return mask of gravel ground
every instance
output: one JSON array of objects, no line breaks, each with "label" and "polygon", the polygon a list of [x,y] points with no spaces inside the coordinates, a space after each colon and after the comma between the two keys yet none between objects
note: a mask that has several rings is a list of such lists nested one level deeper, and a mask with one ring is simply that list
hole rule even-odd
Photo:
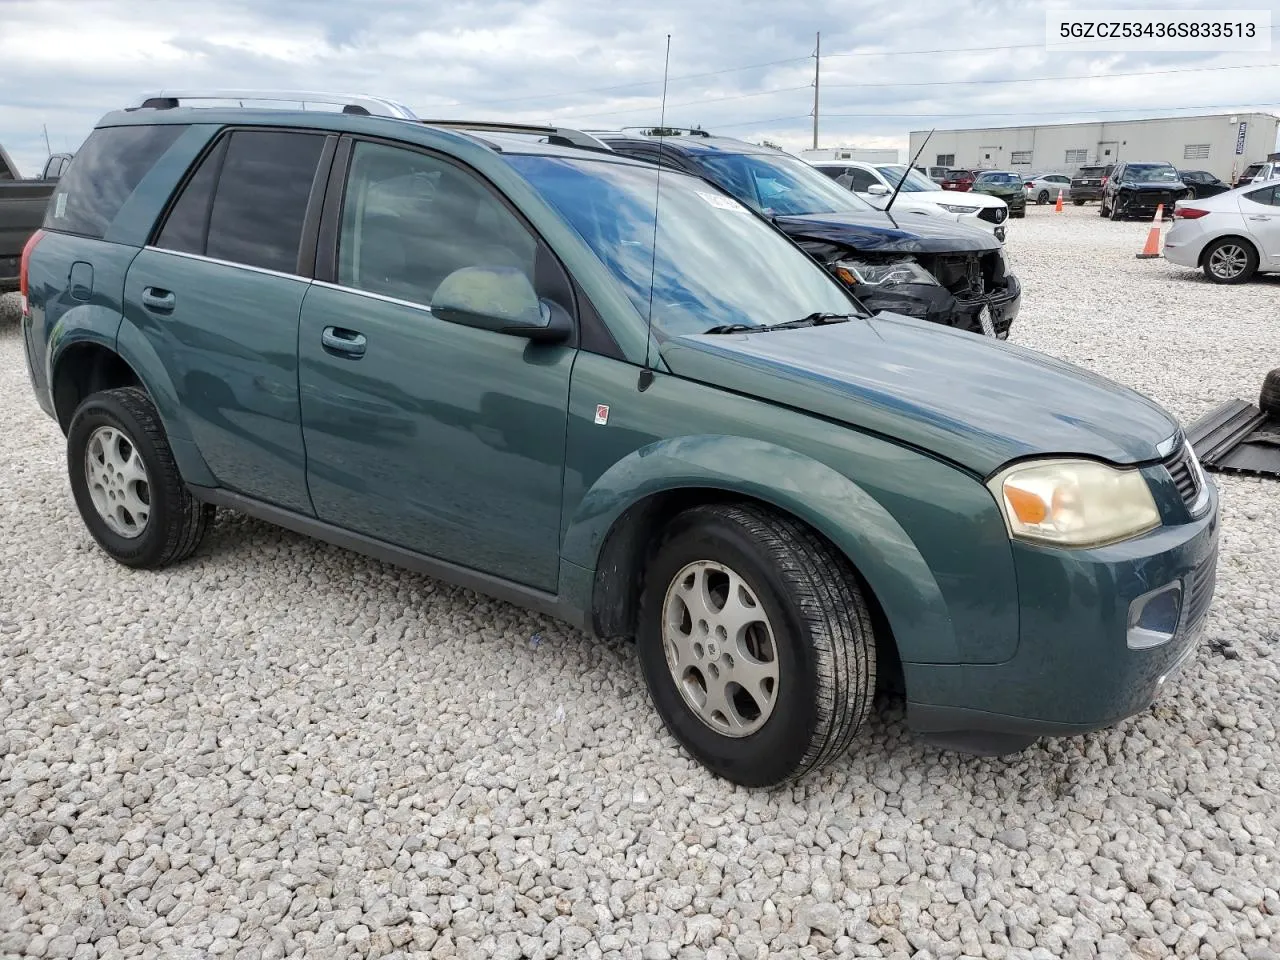
[{"label": "gravel ground", "polygon": [[[651,711],[630,646],[596,642],[540,617],[225,512],[195,559],[166,573],[133,573],[108,561],[81,527],[67,487],[60,434],[32,400],[17,331],[0,328],[0,406],[11,413],[0,462],[6,490],[0,521],[0,957],[494,957],[682,958],[845,957],[993,958],[1188,957],[1260,960],[1280,957],[1280,741],[1276,737],[1280,604],[1272,588],[1280,546],[1280,485],[1220,478],[1225,514],[1218,592],[1201,649],[1165,701],[1111,732],[1039,745],[1010,760],[969,759],[919,746],[905,733],[900,702],[883,703],[850,757],[787,791],[748,792],[713,779],[681,754]],[[1080,363],[1152,394],[1188,421],[1229,396],[1252,398],[1280,351],[1275,308],[1280,278],[1224,289],[1162,261],[1135,260],[1148,225],[1100,221],[1093,205],[1058,215],[1039,207],[1012,225],[1010,247],[1027,292],[1013,339]]]}]

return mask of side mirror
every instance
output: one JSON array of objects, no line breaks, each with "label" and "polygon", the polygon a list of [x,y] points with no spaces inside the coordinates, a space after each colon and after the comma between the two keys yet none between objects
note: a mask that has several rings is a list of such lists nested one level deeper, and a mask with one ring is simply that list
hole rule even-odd
[{"label": "side mirror", "polygon": [[515,267],[466,267],[449,274],[438,286],[432,299],[431,308],[432,315],[443,321],[541,342],[559,342],[568,338],[573,330],[570,316],[557,305],[539,299],[527,275]]},{"label": "side mirror", "polygon": [[892,191],[884,185],[879,183],[874,183],[867,187],[867,193],[872,196],[879,196],[881,197],[890,195]]}]

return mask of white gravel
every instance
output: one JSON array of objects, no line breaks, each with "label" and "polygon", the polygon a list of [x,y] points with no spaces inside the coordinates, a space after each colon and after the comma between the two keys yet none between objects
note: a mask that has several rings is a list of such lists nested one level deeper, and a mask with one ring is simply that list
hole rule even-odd
[{"label": "white gravel", "polygon": [[[768,957],[1192,958],[1280,958],[1280,738],[1280,603],[1273,588],[1280,554],[1280,484],[1219,478],[1226,513],[1218,590],[1203,646],[1165,702],[1113,731],[1037,746],[1011,760],[968,759],[922,747],[905,733],[899,702],[883,704],[850,758],[785,792],[744,792],[712,778],[680,753],[649,706],[630,646],[596,643],[551,621],[225,512],[193,561],[165,573],[134,573],[113,564],[91,542],[71,504],[59,432],[33,402],[16,329],[0,329],[0,406],[9,416],[0,469],[0,956],[7,957],[539,957],[753,959]],[[1223,289],[1162,261],[1137,261],[1147,225],[1110,223],[1069,206],[1062,216],[1034,206],[1009,241],[1027,292],[1014,338],[1148,391],[1188,421],[1229,396],[1254,397],[1267,368],[1280,362],[1276,279]]]}]

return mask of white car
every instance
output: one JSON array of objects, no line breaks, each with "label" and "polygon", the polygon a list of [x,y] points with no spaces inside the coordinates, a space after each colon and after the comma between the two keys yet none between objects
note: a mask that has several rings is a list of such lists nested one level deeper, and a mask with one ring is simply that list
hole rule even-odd
[{"label": "white car", "polygon": [[968,192],[943,191],[938,184],[903,164],[876,164],[845,160],[811,161],[813,166],[880,209],[885,209],[894,189],[905,173],[906,177],[892,210],[934,215],[986,230],[1003,243],[1005,239],[1009,212],[1007,204],[999,198]]},{"label": "white car", "polygon": [[1174,222],[1164,240],[1164,258],[1170,262],[1192,268],[1200,267],[1211,281],[1227,284],[1247,282],[1257,272],[1280,272],[1280,180],[1254,184],[1203,199],[1177,201],[1173,210]]}]

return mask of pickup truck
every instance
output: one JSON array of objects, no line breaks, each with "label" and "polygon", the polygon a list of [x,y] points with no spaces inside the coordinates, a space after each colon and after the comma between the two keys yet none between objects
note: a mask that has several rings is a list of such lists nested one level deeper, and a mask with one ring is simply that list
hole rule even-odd
[{"label": "pickup truck", "polygon": [[50,157],[38,179],[20,179],[15,166],[7,153],[0,146],[0,292],[17,287],[21,253],[27,241],[43,221],[46,207],[61,174],[71,159],[71,154],[55,154]]}]

